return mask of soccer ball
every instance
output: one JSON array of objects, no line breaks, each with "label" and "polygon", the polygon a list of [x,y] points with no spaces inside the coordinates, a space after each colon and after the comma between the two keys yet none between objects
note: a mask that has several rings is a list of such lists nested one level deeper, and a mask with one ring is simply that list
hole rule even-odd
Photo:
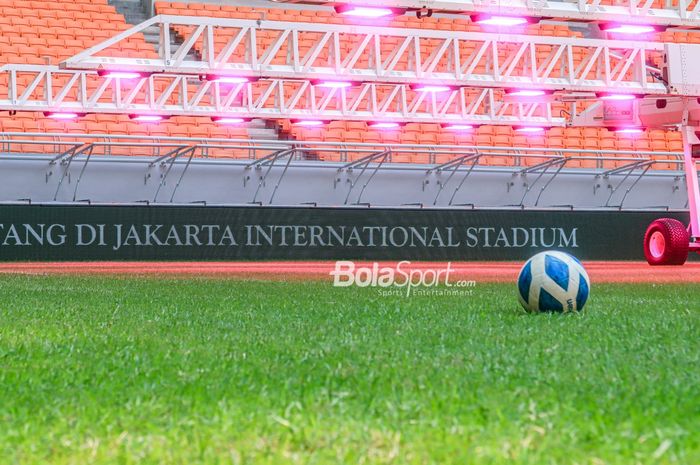
[{"label": "soccer ball", "polygon": [[580,261],[567,253],[556,251],[545,251],[535,255],[528,260],[521,270],[518,279],[518,294],[520,303],[526,310],[534,312],[569,312],[582,310],[589,296],[590,284],[589,278]]}]

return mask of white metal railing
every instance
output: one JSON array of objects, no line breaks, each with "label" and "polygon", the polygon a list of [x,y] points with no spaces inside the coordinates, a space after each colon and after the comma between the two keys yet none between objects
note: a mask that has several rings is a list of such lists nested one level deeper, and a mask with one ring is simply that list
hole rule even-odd
[{"label": "white metal railing", "polygon": [[0,133],[0,152],[5,154],[27,152],[27,146],[37,146],[36,152],[51,150],[50,155],[66,153],[68,149],[82,147],[92,144],[91,155],[115,156],[122,155],[152,157],[160,157],[179,149],[194,148],[193,156],[197,158],[209,158],[214,152],[219,159],[244,159],[257,160],[278,152],[294,148],[298,159],[323,162],[319,154],[334,154],[332,160],[336,162],[347,162],[385,151],[391,152],[392,161],[401,161],[408,157],[415,163],[436,164],[469,154],[479,154],[485,157],[505,157],[512,161],[511,166],[525,166],[528,160],[542,160],[566,158],[572,161],[595,161],[598,168],[602,168],[614,161],[616,165],[644,161],[681,166],[683,159],[683,152],[627,151],[537,147],[519,147],[456,145],[392,144],[286,140],[219,139],[200,139],[176,137],[157,137],[105,134],[32,133]]}]

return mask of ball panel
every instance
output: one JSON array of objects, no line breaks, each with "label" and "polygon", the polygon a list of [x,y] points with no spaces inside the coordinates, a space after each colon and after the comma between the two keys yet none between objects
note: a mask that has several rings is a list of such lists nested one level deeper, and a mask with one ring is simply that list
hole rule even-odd
[{"label": "ball panel", "polygon": [[532,280],[531,262],[527,262],[521,271],[518,280],[518,288],[520,296],[525,303],[529,303],[529,293]]},{"label": "ball panel", "polygon": [[545,257],[545,272],[549,278],[550,278],[565,291],[569,289],[569,263],[551,254],[547,254]]},{"label": "ball panel", "polygon": [[539,303],[538,310],[544,312],[563,312],[563,307],[562,303],[545,289],[541,287],[539,297]]},{"label": "ball panel", "polygon": [[587,277],[580,275],[579,279],[579,283],[578,290],[576,298],[576,309],[581,310],[584,306],[588,298],[589,292],[589,286]]},{"label": "ball panel", "polygon": [[529,306],[532,311],[539,311],[539,302],[541,285],[545,279],[544,254],[538,254],[533,257],[530,260],[532,271],[532,280],[529,291]]}]

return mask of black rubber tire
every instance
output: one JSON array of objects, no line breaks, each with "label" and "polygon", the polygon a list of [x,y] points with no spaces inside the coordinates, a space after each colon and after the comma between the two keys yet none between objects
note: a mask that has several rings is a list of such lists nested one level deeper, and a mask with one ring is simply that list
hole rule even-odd
[{"label": "black rubber tire", "polygon": [[676,265],[674,266],[683,265],[687,260],[689,248],[689,234],[685,225],[676,219],[666,218],[660,218],[651,223],[647,229],[644,239],[644,252],[647,262],[653,266]]}]

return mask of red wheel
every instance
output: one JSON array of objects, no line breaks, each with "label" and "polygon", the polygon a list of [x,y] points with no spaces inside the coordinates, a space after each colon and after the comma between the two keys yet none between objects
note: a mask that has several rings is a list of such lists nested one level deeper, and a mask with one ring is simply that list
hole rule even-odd
[{"label": "red wheel", "polygon": [[646,232],[644,240],[644,250],[645,256],[649,264],[653,266],[664,265],[683,265],[687,259],[689,247],[689,234],[685,225],[676,219],[664,218],[660,218],[651,223]]}]

